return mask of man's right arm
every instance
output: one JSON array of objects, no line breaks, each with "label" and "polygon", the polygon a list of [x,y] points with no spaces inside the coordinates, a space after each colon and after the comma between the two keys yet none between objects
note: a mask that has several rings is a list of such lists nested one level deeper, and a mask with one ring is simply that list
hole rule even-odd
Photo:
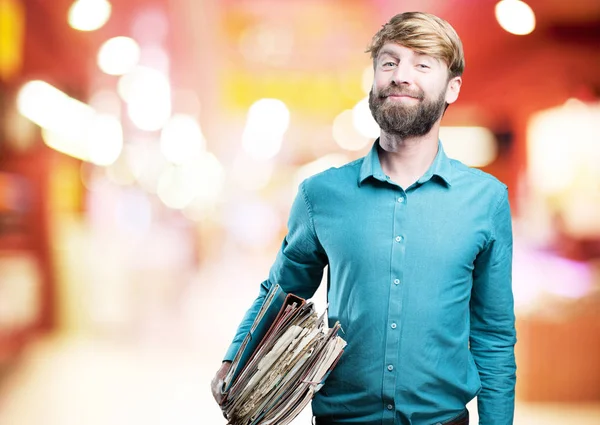
[{"label": "man's right arm", "polygon": [[[279,284],[286,293],[292,293],[306,299],[312,297],[321,282],[324,268],[327,264],[327,256],[318,239],[314,224],[312,208],[306,190],[306,182],[303,182],[293,203],[288,222],[288,231],[269,274],[269,278],[261,284],[259,294],[242,320],[234,338],[224,358],[224,362],[228,363],[234,358],[245,336],[249,330],[270,288],[275,284]],[[222,366],[218,373],[226,366]]]}]

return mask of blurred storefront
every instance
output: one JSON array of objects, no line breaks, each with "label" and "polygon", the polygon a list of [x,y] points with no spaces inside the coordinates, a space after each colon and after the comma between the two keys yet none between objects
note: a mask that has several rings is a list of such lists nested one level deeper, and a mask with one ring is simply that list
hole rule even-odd
[{"label": "blurred storefront", "polygon": [[[494,8],[497,2],[454,1],[396,2],[381,0],[276,1],[272,0],[131,0],[115,2],[104,0],[0,0],[0,362],[7,368],[15,368],[28,346],[60,334],[134,341],[149,340],[203,347],[208,334],[222,343],[242,313],[223,303],[227,295],[242,304],[250,300],[285,234],[287,213],[299,182],[307,176],[365,155],[378,133],[366,101],[372,81],[371,60],[363,52],[371,36],[393,13],[420,8],[448,18],[462,37],[466,54],[466,69],[460,100],[445,113],[441,137],[448,154],[494,175],[508,185],[514,218],[515,241],[514,286],[518,324],[518,399],[525,402],[600,402],[600,116],[600,3],[593,0],[570,2],[527,0],[536,17],[529,33],[503,29]],[[222,313],[222,332],[214,319]]]}]

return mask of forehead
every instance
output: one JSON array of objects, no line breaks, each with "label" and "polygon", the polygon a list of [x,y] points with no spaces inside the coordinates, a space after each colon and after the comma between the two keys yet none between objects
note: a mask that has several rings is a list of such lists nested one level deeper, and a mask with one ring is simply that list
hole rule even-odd
[{"label": "forehead", "polygon": [[388,42],[383,45],[379,51],[377,57],[387,54],[389,55],[400,56],[429,56],[429,55],[422,53],[416,51],[410,48],[400,44],[391,42]]}]

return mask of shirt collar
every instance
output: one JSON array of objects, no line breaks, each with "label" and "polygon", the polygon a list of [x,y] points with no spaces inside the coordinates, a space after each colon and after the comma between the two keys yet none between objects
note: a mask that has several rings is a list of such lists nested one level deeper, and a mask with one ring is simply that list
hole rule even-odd
[{"label": "shirt collar", "polygon": [[[429,180],[434,176],[440,178],[446,185],[451,186],[452,176],[452,166],[450,160],[446,155],[440,141],[438,141],[438,151],[434,160],[429,168],[417,182],[421,184]],[[381,181],[386,181],[387,177],[382,169],[378,154],[379,137],[374,143],[370,151],[364,158],[359,175],[358,184],[360,187],[367,178],[372,177]]]},{"label": "shirt collar", "polygon": [[358,183],[359,187],[367,178],[372,177],[378,180],[384,181],[386,180],[386,176],[382,169],[379,159],[378,153],[379,141],[379,137],[374,143],[371,149],[364,159],[360,170]]}]

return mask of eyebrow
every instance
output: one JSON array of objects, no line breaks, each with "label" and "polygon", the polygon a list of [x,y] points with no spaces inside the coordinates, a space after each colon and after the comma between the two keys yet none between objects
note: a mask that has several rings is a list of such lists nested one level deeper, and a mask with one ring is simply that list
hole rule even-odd
[{"label": "eyebrow", "polygon": [[[399,55],[390,49],[384,48],[379,52],[378,59],[382,56],[386,54],[395,58],[399,58],[400,55]],[[416,52],[413,51],[416,57],[423,57],[435,60],[435,58],[429,54]]]},{"label": "eyebrow", "polygon": [[379,53],[379,57],[387,54],[388,55],[392,56],[397,58],[399,55],[398,55],[392,51],[388,49],[382,49]]}]

